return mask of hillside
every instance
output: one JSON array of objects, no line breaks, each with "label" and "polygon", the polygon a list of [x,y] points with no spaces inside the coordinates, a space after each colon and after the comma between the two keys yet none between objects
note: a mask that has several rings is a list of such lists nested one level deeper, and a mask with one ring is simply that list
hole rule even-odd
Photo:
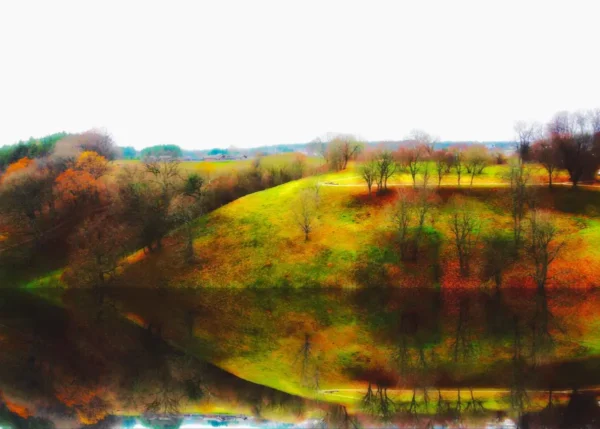
[{"label": "hillside", "polygon": [[[437,282],[430,276],[423,276],[423,269],[430,270],[432,259],[424,258],[416,262],[400,260],[391,216],[397,197],[397,188],[385,196],[367,197],[364,186],[340,186],[327,183],[341,183],[353,173],[344,172],[325,176],[321,179],[307,178],[243,197],[215,211],[197,222],[195,243],[199,264],[189,268],[177,263],[177,252],[167,252],[151,265],[163,267],[170,272],[164,275],[172,286],[203,287],[268,287],[291,286],[295,287],[318,286],[353,287],[362,285],[365,276],[372,278],[372,273],[363,272],[373,266],[383,269],[387,284],[399,286],[426,286]],[[566,187],[549,190],[537,187],[540,207],[550,211],[558,224],[560,235],[557,240],[565,245],[553,267],[558,274],[553,283],[557,286],[590,286],[598,283],[600,255],[597,245],[600,235],[600,193],[594,190],[571,190]],[[497,230],[510,233],[513,221],[510,215],[508,189],[485,187],[486,177],[472,187],[445,186],[437,192],[436,201],[425,222],[428,233],[440,237],[439,262],[442,268],[441,286],[481,284],[480,270],[476,269],[468,279],[457,279],[456,258],[449,229],[449,218],[454,198],[459,194],[460,204],[472,206],[481,220],[480,239]],[[300,190],[315,186],[318,179],[321,183],[317,218],[308,242],[304,242],[303,234],[294,217],[294,210]],[[506,284],[512,287],[530,283],[531,267],[526,259],[522,259],[511,267],[506,277]],[[149,268],[142,261],[139,268],[130,268],[143,277]],[[480,240],[474,258],[481,258],[482,244]],[[400,183],[409,184],[401,178]]]}]

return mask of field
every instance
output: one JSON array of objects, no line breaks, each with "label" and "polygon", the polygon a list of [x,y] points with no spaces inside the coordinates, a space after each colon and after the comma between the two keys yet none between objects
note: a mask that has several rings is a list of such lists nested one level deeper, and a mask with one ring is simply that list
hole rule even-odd
[{"label": "field", "polygon": [[[224,174],[228,174],[234,171],[239,171],[250,168],[254,159],[245,159],[243,160],[203,161],[182,161],[180,165],[183,171],[189,173],[197,173],[212,179],[220,176]],[[293,162],[297,157],[302,155],[295,153],[280,153],[282,154],[267,155],[260,158],[261,165],[266,168],[273,166],[279,166]],[[119,167],[139,165],[142,162],[138,160],[119,160],[114,162],[115,166]],[[321,159],[314,157],[304,157],[308,167],[316,167],[322,164]],[[118,172],[118,168],[113,171],[114,173]]]}]

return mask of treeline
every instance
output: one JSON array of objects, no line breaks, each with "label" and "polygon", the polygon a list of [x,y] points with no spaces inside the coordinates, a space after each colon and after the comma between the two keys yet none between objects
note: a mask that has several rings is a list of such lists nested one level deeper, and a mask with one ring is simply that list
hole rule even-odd
[{"label": "treeline", "polygon": [[[375,185],[379,194],[387,191],[387,183],[390,178],[402,174],[409,174],[414,188],[420,183],[426,186],[434,182],[439,186],[447,175],[455,173],[458,187],[466,179],[471,186],[475,177],[483,174],[487,167],[494,164],[504,164],[508,162],[505,150],[491,149],[481,143],[444,145],[426,132],[416,130],[401,144],[372,146],[351,135],[334,135],[327,141],[314,141],[310,147],[312,151],[321,155],[330,170],[337,171],[345,169],[352,158],[362,161],[359,169],[370,193]],[[600,163],[600,109],[583,112],[558,112],[547,125],[519,122],[514,126],[518,138],[514,145],[515,152],[520,163],[536,163],[542,165],[547,172],[549,188],[559,171],[566,171],[574,188],[581,182],[595,179]]]},{"label": "treeline", "polygon": [[176,236],[185,242],[183,260],[193,264],[195,259],[193,243],[195,231],[192,224],[199,216],[244,195],[300,178],[310,173],[303,156],[285,164],[263,166],[260,158],[255,159],[250,168],[224,175],[212,181],[205,177],[184,170],[177,159],[148,159],[142,163],[117,169],[109,163],[108,157],[115,152],[114,142],[106,135],[88,133],[62,143],[61,153],[69,154],[64,157],[55,155],[35,160],[25,157],[9,165],[0,179],[0,262],[9,272],[30,265],[36,257],[56,260],[57,267],[68,265],[64,278],[76,285],[98,286],[111,281],[126,255],[142,248],[149,253],[160,249],[166,236],[177,229]]},{"label": "treeline", "polygon": [[8,145],[0,147],[0,171],[4,170],[9,165],[25,157],[32,159],[47,156],[52,153],[57,142],[68,135],[64,132],[60,132],[40,138],[33,138],[33,137],[26,141],[20,141],[13,145]]},{"label": "treeline", "polygon": [[183,154],[182,150],[179,146],[172,144],[166,144],[164,145],[157,145],[145,148],[141,150],[140,155],[142,159],[149,157],[158,157],[165,156],[175,158],[181,158]]}]

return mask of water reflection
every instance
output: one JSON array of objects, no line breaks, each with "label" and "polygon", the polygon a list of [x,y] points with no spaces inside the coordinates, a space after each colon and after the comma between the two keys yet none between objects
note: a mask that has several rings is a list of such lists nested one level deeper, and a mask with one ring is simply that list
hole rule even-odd
[{"label": "water reflection", "polygon": [[[0,296],[0,386],[3,404],[0,425],[22,427],[27,422],[52,420],[61,427],[134,425],[167,423],[171,427],[257,426],[351,428],[381,426],[409,427],[510,425],[512,420],[524,427],[576,427],[600,418],[595,389],[600,385],[600,304],[596,290],[492,289],[386,288],[344,289],[214,289],[174,290],[123,287],[100,290],[3,290]],[[147,419],[124,422],[121,416],[134,414]],[[213,416],[232,413],[238,421]]]}]

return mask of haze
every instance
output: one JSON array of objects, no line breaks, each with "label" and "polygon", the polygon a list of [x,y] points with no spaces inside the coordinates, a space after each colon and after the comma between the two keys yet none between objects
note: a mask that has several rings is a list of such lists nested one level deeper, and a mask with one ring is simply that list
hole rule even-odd
[{"label": "haze", "polygon": [[188,149],[231,146],[243,147],[308,141],[327,132],[355,133],[368,140],[401,139],[414,128],[421,128],[446,140],[512,140],[514,120],[547,120],[557,111],[598,107],[600,96],[597,73],[597,20],[600,4],[594,0],[565,2],[531,1],[347,2],[263,2],[230,1],[210,2],[4,2],[0,6],[0,145],[59,131],[77,132],[95,127],[108,129],[119,145],[147,146],[172,142]]}]

